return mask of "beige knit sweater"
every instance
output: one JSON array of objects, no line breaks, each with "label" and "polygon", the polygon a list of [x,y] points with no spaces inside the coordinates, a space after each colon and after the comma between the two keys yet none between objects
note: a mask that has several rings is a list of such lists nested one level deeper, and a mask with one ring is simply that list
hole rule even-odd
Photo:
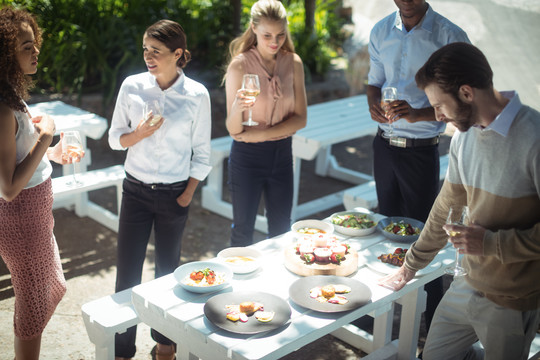
[{"label": "beige knit sweater", "polygon": [[457,132],[452,139],[450,150],[449,172],[420,237],[407,254],[405,266],[413,270],[424,268],[447,243],[447,236],[443,229],[450,205],[467,204],[470,208],[471,220],[487,229],[483,240],[484,256],[465,255],[463,264],[468,270],[467,280],[474,288],[499,305],[522,311],[540,308],[540,113],[519,103],[516,108],[517,112],[506,137],[492,130],[484,130],[474,127],[463,133]]}]

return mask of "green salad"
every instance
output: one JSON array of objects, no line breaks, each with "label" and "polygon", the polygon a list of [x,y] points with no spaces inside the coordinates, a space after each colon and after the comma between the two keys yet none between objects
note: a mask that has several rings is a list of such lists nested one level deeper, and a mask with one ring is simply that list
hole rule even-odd
[{"label": "green salad", "polygon": [[403,236],[416,235],[420,234],[421,230],[417,227],[413,227],[412,225],[401,220],[402,221],[396,222],[398,223],[392,222],[383,229],[386,231],[394,234]]},{"label": "green salad", "polygon": [[332,223],[336,225],[342,226],[347,228],[358,229],[366,229],[371,228],[377,224],[366,214],[344,214],[342,215],[336,215],[332,217]]}]

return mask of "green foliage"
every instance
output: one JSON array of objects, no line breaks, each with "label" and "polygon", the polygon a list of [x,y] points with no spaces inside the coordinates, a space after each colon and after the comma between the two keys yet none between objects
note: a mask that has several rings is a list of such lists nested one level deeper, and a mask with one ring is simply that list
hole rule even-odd
[{"label": "green foliage", "polygon": [[[193,59],[187,69],[198,68],[203,77],[206,73],[216,74],[222,67],[227,55],[227,46],[234,36],[232,29],[232,8],[229,1],[222,0],[0,0],[0,7],[8,4],[26,8],[35,15],[44,32],[40,60],[39,88],[46,92],[77,93],[102,91],[105,105],[110,103],[114,98],[120,82],[127,76],[145,69],[142,53],[142,36],[146,28],[159,19],[167,18],[179,22],[187,33],[188,47]],[[315,33],[304,30],[304,0],[283,0],[289,12],[290,29],[298,52],[310,73],[322,75],[328,70],[331,58],[335,56],[332,44],[341,25],[335,13],[339,0],[317,0],[316,23]],[[252,0],[243,0],[242,22],[247,26]],[[210,87],[218,85],[218,74],[212,81]]]}]

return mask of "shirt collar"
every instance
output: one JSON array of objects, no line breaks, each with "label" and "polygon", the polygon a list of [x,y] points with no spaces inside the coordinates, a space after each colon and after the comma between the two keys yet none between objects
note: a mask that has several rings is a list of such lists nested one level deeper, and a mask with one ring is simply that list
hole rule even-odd
[{"label": "shirt collar", "polygon": [[[184,87],[185,77],[184,72],[180,69],[178,69],[177,72],[179,76],[173,84],[172,86],[171,86],[167,89],[164,91],[170,91],[172,90],[178,92],[176,93],[181,93],[181,89]],[[148,88],[156,88],[160,90],[159,86],[155,77],[148,72]]]},{"label": "shirt collar", "polygon": [[[420,21],[411,31],[415,28],[421,27],[423,29],[429,32],[432,32],[435,17],[434,12],[428,3],[428,8],[422,19]],[[406,31],[403,24],[400,14],[399,9],[395,14],[395,20],[394,25],[398,30],[402,31]]]},{"label": "shirt collar", "polygon": [[501,112],[496,117],[492,123],[482,130],[484,131],[492,130],[504,137],[506,137],[513,122],[522,105],[518,95],[516,91],[504,91],[500,94],[510,100]]}]

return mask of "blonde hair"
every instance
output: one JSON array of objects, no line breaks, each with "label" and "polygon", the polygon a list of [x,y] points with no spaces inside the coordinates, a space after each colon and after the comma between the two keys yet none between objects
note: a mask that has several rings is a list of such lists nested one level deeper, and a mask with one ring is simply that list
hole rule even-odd
[{"label": "blonde hair", "polygon": [[247,51],[252,47],[256,45],[256,36],[252,29],[252,23],[256,28],[263,19],[283,23],[286,33],[286,39],[281,49],[294,53],[295,49],[288,28],[287,13],[285,8],[281,2],[276,0],[259,0],[252,6],[250,24],[244,33],[232,41],[229,46],[229,53],[230,57],[229,62],[236,56]]}]

